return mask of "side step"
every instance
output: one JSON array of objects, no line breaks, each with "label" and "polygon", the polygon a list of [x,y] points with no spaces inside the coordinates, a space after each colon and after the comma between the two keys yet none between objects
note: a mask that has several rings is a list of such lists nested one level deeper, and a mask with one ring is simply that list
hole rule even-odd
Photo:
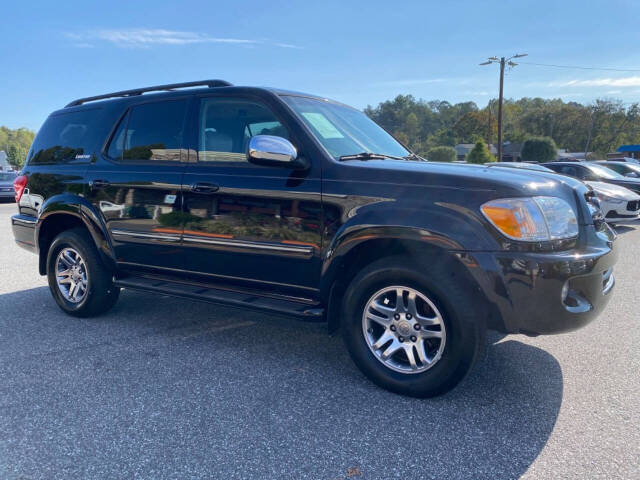
[{"label": "side step", "polygon": [[297,300],[260,295],[253,292],[245,292],[236,289],[218,288],[203,284],[196,284],[163,279],[145,276],[132,276],[116,280],[115,285],[122,288],[126,288],[197,300],[222,305],[255,310],[300,318],[310,321],[324,321],[324,310],[321,305],[310,300],[303,299]]}]

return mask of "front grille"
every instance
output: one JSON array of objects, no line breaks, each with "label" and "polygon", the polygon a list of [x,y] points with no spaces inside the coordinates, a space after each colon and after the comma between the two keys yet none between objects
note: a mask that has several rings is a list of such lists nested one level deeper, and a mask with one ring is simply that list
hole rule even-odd
[{"label": "front grille", "polygon": [[5,192],[11,192],[15,189],[11,188],[0,188],[0,191]]},{"label": "front grille", "polygon": [[640,209],[640,201],[629,201],[627,205],[627,210],[630,211],[635,211],[639,209]]}]

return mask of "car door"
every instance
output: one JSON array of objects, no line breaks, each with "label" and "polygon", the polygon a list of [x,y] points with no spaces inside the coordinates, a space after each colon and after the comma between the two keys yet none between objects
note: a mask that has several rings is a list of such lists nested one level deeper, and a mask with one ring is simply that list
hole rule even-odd
[{"label": "car door", "polygon": [[180,269],[180,248],[182,232],[182,202],[181,187],[187,153],[182,150],[188,102],[186,98],[160,101],[147,101],[130,106],[120,120],[103,154],[88,170],[89,186],[89,197],[96,208],[102,215],[113,243],[118,263],[125,266],[148,266]]},{"label": "car door", "polygon": [[197,152],[197,162],[188,164],[184,178],[185,225],[184,230],[185,268],[220,281],[250,283],[262,289],[294,289],[313,294],[319,282],[322,214],[320,166],[311,162],[311,168],[303,172],[275,166],[260,166],[247,162],[246,152],[249,139],[254,135],[266,134],[284,137],[297,144],[285,122],[262,101],[253,97],[201,96],[193,108],[194,148]]}]

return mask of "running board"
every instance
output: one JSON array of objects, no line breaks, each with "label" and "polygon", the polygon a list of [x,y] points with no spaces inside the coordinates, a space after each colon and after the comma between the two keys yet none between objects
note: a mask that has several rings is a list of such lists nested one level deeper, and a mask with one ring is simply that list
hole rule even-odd
[{"label": "running board", "polygon": [[304,299],[300,301],[261,295],[251,292],[244,292],[240,290],[215,288],[208,285],[187,283],[143,276],[132,276],[121,279],[117,279],[114,284],[118,287],[158,293],[166,295],[197,300],[222,305],[240,308],[249,309],[295,317],[311,321],[324,321],[324,309],[317,303]]}]

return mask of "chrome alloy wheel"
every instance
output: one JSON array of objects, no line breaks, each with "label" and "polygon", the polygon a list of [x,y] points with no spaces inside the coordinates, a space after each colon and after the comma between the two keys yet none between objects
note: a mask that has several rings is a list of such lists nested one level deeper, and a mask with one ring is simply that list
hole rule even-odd
[{"label": "chrome alloy wheel", "polygon": [[71,248],[64,248],[59,253],[56,260],[55,267],[56,278],[58,289],[66,300],[72,303],[77,304],[83,301],[86,296],[88,288],[88,272],[84,261],[78,252]]},{"label": "chrome alloy wheel", "polygon": [[369,348],[378,360],[387,367],[398,372],[411,374],[424,372],[435,365],[441,358],[446,342],[446,331],[442,315],[436,306],[429,298],[412,288],[404,286],[391,286],[375,292],[365,305],[362,320],[363,333]]}]

